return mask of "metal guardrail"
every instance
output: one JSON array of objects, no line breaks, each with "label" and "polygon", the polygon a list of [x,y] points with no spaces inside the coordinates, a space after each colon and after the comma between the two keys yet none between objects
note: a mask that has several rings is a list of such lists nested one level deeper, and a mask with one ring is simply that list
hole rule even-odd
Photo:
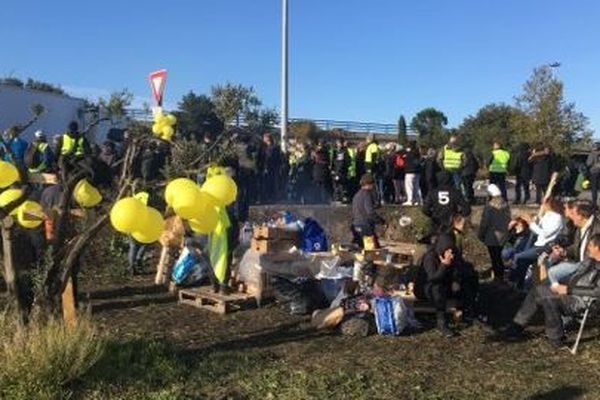
[{"label": "metal guardrail", "polygon": [[[378,123],[372,122],[348,121],[321,119],[299,118],[290,118],[288,123],[301,122],[313,122],[319,129],[326,130],[339,129],[350,132],[361,133],[372,133],[396,135],[398,131],[397,124]],[[127,109],[127,115],[136,120],[148,122],[152,121],[152,112],[141,109]],[[246,125],[243,117],[241,117],[231,125],[243,126]],[[407,128],[407,135],[414,135],[415,133],[412,129]],[[279,126],[279,120],[276,125]]]}]

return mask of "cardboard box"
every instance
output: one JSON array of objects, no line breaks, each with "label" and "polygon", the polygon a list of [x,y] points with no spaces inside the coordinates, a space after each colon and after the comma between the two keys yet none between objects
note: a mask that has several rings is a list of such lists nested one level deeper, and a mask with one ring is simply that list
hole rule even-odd
[{"label": "cardboard box", "polygon": [[282,240],[284,239],[275,240],[259,239],[253,238],[251,242],[251,248],[255,251],[262,254],[268,253],[285,252],[289,251],[292,247],[296,246],[297,242],[293,240]]},{"label": "cardboard box", "polygon": [[289,240],[297,242],[299,239],[299,232],[297,231],[286,229],[279,227],[257,226],[253,230],[253,238],[258,239],[281,240]]}]

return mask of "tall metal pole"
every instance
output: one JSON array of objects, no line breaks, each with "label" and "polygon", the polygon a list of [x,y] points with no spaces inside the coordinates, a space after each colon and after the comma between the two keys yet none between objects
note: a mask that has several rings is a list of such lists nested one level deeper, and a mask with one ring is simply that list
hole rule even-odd
[{"label": "tall metal pole", "polygon": [[287,134],[288,112],[288,0],[282,0],[282,33],[281,76],[281,120],[280,124],[281,134],[281,150],[285,153],[287,150]]}]

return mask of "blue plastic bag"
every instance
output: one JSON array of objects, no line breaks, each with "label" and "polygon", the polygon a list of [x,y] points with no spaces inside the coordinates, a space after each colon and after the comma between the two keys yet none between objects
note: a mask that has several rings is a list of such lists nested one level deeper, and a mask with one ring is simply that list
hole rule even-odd
[{"label": "blue plastic bag", "polygon": [[179,285],[183,283],[193,270],[194,268],[199,262],[193,253],[189,251],[190,250],[185,246],[173,269],[172,275],[172,279],[175,283]]},{"label": "blue plastic bag", "polygon": [[403,301],[400,297],[377,297],[373,299],[373,308],[378,334],[383,335],[398,335],[405,329],[408,324],[408,318],[407,309]]},{"label": "blue plastic bag", "polygon": [[304,229],[303,227],[302,237],[301,250],[307,252],[324,252],[328,250],[327,239],[325,232],[321,226],[314,220],[310,218],[307,218],[304,223]]}]

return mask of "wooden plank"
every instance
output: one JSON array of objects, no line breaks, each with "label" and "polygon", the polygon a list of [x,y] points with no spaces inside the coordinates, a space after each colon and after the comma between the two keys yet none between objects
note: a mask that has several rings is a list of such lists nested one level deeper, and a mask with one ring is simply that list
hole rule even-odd
[{"label": "wooden plank", "polygon": [[299,236],[299,232],[279,227],[257,226],[253,228],[253,238],[258,239],[265,239],[286,240],[297,241]]},{"label": "wooden plank", "polygon": [[59,183],[58,182],[58,178],[56,174],[42,173],[38,173],[34,174],[30,174],[29,179],[30,183],[42,184],[46,184],[50,185]]},{"label": "wooden plank", "polygon": [[69,278],[62,294],[62,306],[63,320],[66,326],[75,326],[76,322],[76,305],[74,289],[73,285],[72,278]]},{"label": "wooden plank", "polygon": [[255,251],[262,254],[268,253],[283,252],[289,251],[293,247],[296,245],[296,242],[289,240],[273,240],[259,239],[253,238],[251,242],[251,248]]}]

